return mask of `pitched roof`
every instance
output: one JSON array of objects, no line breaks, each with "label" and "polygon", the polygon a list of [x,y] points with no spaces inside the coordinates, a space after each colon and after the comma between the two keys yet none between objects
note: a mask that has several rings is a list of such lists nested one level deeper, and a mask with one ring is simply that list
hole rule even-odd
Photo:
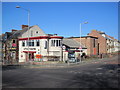
[{"label": "pitched roof", "polygon": [[98,39],[98,37],[90,36],[88,34],[88,36],[76,37],[67,37],[70,38],[88,38],[86,37],[94,38]]},{"label": "pitched roof", "polygon": [[[28,27],[24,27],[26,28],[23,28],[23,30],[19,30],[14,32],[8,32],[13,34],[8,38],[8,40],[11,39],[16,39],[22,34],[28,30]],[[30,28],[29,26],[29,29],[33,27],[32,25]]]},{"label": "pitched roof", "polygon": [[[67,46],[73,48],[79,48],[80,47],[80,43],[77,41],[73,39],[64,38],[62,43]],[[85,46],[81,45],[82,48],[87,48]]]}]

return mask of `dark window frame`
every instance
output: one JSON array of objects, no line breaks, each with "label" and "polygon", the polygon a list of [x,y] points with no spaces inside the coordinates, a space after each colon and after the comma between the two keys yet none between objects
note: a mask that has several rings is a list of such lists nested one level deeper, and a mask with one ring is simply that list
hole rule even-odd
[{"label": "dark window frame", "polygon": [[36,46],[40,46],[40,41],[38,40],[36,40]]},{"label": "dark window frame", "polygon": [[38,34],[38,31],[35,32]]},{"label": "dark window frame", "polygon": [[32,46],[34,46],[34,40],[32,40],[31,45]]},{"label": "dark window frame", "polygon": [[22,41],[22,45],[24,48],[25,44],[25,41]]},{"label": "dark window frame", "polygon": [[14,39],[13,38],[12,43],[16,43],[16,40]]},{"label": "dark window frame", "polygon": [[47,47],[48,43],[49,42],[45,41],[45,45],[44,49],[47,49],[48,45]]},{"label": "dark window frame", "polygon": [[97,46],[96,45],[96,41],[95,43],[96,39],[93,39],[93,47]]}]

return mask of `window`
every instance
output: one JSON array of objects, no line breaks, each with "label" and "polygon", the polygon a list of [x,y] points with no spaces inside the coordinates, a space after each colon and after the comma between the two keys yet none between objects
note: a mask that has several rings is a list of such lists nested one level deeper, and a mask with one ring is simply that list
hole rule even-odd
[{"label": "window", "polygon": [[58,43],[59,43],[57,39],[56,41],[56,45],[58,48]]},{"label": "window", "polygon": [[61,46],[61,40],[51,40],[51,46],[57,46],[55,47]]},{"label": "window", "polygon": [[34,46],[34,40],[32,40],[31,45],[32,46]]},{"label": "window", "polygon": [[61,46],[61,40],[59,40],[59,46]]},{"label": "window", "polygon": [[55,40],[51,40],[53,41],[53,46],[55,46]]},{"label": "window", "polygon": [[31,40],[29,40],[29,46],[32,46]]},{"label": "window", "polygon": [[47,41],[45,41],[45,49],[47,49]]},{"label": "window", "polygon": [[13,43],[15,43],[15,40],[13,40]]},{"label": "window", "polygon": [[95,47],[95,39],[93,39],[93,47]]},{"label": "window", "polygon": [[51,40],[51,46],[54,46],[53,40]]},{"label": "window", "polygon": [[55,44],[56,40],[51,40],[51,46],[55,46]]},{"label": "window", "polygon": [[39,41],[40,40],[36,40],[36,46],[40,46]]},{"label": "window", "polygon": [[25,41],[22,41],[22,46],[25,46]]},{"label": "window", "polygon": [[35,32],[38,33],[38,31]]},{"label": "window", "polygon": [[55,40],[51,40],[51,46],[55,46]]},{"label": "window", "polygon": [[26,44],[26,46],[34,46],[34,40],[30,40],[28,41],[27,39]]}]

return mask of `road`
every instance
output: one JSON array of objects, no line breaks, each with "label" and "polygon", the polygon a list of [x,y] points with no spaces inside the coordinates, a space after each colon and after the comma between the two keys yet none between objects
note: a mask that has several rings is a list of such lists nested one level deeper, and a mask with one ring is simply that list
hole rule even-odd
[{"label": "road", "polygon": [[50,68],[21,68],[3,69],[2,79],[3,77],[2,83],[3,89],[6,88],[118,88],[119,81],[118,83],[119,76],[120,72],[120,67],[117,63],[118,58],[116,57],[106,60],[102,60],[97,62],[95,62],[88,64],[81,65],[81,64],[68,67],[56,68],[54,67]]}]

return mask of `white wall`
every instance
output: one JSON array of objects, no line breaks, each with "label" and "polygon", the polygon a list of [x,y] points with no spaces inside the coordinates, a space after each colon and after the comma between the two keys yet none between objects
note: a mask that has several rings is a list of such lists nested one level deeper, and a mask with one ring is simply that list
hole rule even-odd
[{"label": "white wall", "polygon": [[[47,41],[47,39],[39,39],[40,43],[40,46],[36,46],[36,44],[34,43],[35,46],[29,46],[29,49],[31,48],[35,48],[36,50],[28,50],[30,51],[36,51],[36,53],[34,53],[34,58],[36,54],[41,54],[43,57],[43,61],[47,61],[47,58],[44,56],[48,56],[47,48],[46,50],[45,47],[45,41]],[[28,46],[24,45],[26,46],[22,46],[22,41],[24,40],[20,40],[19,43],[19,62],[25,62],[26,60],[26,54],[22,51],[29,51],[27,50],[23,50],[26,48],[28,48]],[[51,46],[51,41],[50,39],[49,46],[49,56],[61,56],[61,51],[60,53],[61,47],[60,46],[58,47]],[[21,57],[22,54],[23,57]],[[27,41],[26,39],[25,42]],[[57,40],[56,38],[55,40]],[[58,40],[60,40],[59,38]],[[53,40],[53,39],[52,38],[52,40]]]},{"label": "white wall", "polygon": [[[41,36],[45,36],[46,35],[42,29],[41,29],[36,25],[33,26],[33,27],[28,30],[30,31],[25,31],[27,32],[23,33],[21,37],[24,38],[28,37],[28,33],[29,33],[29,37],[34,37]],[[32,35],[30,34],[33,33]],[[37,32],[39,33],[36,33]]]}]

